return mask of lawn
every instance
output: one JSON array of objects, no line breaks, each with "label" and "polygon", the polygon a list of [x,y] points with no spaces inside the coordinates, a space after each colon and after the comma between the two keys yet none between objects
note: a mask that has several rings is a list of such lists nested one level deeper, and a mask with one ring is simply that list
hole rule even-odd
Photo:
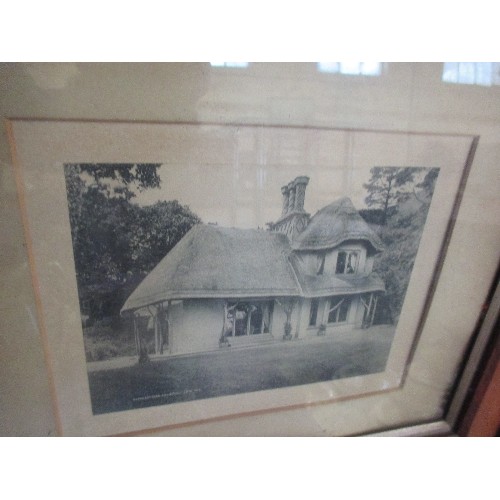
[{"label": "lawn", "polygon": [[263,346],[224,350],[188,356],[157,359],[142,365],[137,364],[123,368],[89,371],[89,382],[94,415],[98,414],[199,399],[306,384],[380,372],[384,370],[394,333],[394,327],[375,327],[369,330],[362,330],[309,340],[281,341]]}]

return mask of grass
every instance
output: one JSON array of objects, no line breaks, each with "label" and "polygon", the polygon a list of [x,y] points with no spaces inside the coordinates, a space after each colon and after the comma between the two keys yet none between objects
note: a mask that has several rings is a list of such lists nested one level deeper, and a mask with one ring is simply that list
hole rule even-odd
[{"label": "grass", "polygon": [[230,349],[188,356],[158,359],[146,364],[114,369],[88,372],[93,411],[97,414],[220,396],[300,385],[380,372],[384,370],[393,336],[393,328],[376,327],[369,330],[364,330],[305,341],[278,342],[274,344],[241,349]]}]

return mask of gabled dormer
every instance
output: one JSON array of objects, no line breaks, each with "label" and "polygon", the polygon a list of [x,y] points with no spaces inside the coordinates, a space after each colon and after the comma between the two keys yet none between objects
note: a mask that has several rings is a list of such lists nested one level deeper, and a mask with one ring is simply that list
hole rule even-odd
[{"label": "gabled dormer", "polygon": [[292,249],[303,269],[309,276],[333,275],[339,277],[366,275],[371,273],[372,269],[374,256],[382,250],[383,246],[379,238],[376,234],[361,217],[349,198],[343,198],[318,211],[310,220],[307,228],[292,241]]}]

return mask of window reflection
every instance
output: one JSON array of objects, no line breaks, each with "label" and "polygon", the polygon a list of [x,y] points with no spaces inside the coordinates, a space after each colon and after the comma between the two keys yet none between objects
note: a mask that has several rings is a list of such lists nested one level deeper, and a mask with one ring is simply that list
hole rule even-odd
[{"label": "window reflection", "polygon": [[324,73],[334,73],[348,75],[354,75],[377,76],[381,74],[382,62],[353,62],[345,61],[343,62],[317,62],[317,70]]},{"label": "window reflection", "polygon": [[500,63],[496,62],[445,62],[443,66],[442,81],[449,83],[489,86],[494,85],[500,85]]},{"label": "window reflection", "polygon": [[249,62],[210,62],[210,65],[213,67],[237,68],[246,68],[249,66]]}]

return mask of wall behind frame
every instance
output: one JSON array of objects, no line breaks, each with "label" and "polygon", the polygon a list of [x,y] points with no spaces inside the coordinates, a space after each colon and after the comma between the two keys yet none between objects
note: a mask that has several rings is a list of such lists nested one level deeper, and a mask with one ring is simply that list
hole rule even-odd
[{"label": "wall behind frame", "polygon": [[[314,63],[254,64],[245,69],[212,68],[206,63],[134,64],[70,64],[1,64],[0,68],[0,116],[6,117],[209,122],[345,127],[393,130],[478,134],[481,138],[449,252],[454,266],[445,265],[432,313],[439,330],[434,337],[422,337],[426,347],[419,348],[407,383],[415,399],[405,399],[395,395],[378,404],[368,397],[345,403],[222,421],[162,432],[166,435],[331,435],[365,432],[383,427],[439,418],[442,404],[495,272],[500,245],[497,215],[500,211],[497,189],[500,184],[500,88],[445,84],[441,82],[442,63],[386,63],[381,77],[355,77],[317,73]],[[55,428],[46,369],[37,325],[34,300],[7,138],[3,127],[0,138],[0,231],[1,239],[0,270],[0,435],[54,435]],[[437,311],[461,310],[455,320]],[[370,426],[353,414],[370,415]],[[447,352],[448,364],[440,363],[440,352]]]}]

